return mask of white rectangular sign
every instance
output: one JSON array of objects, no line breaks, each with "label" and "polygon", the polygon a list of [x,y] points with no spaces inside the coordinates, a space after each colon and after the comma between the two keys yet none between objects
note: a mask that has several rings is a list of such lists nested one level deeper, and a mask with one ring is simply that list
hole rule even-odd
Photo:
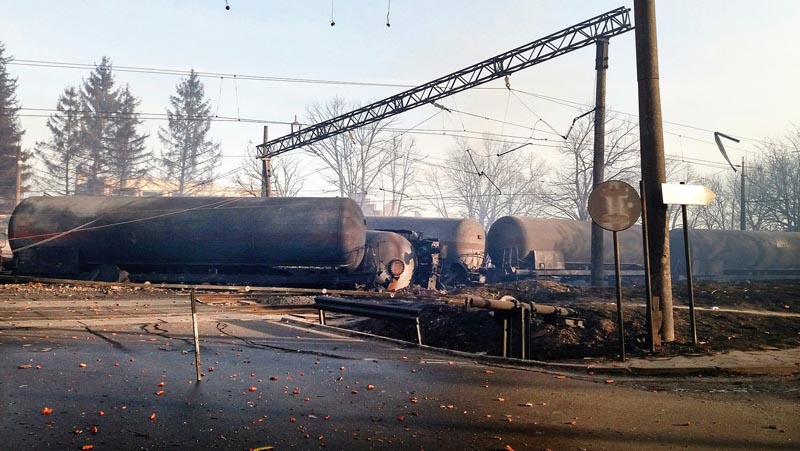
[{"label": "white rectangular sign", "polygon": [[716,194],[705,186],[698,185],[672,184],[662,183],[662,196],[664,204],[689,205],[707,205],[716,198]]}]

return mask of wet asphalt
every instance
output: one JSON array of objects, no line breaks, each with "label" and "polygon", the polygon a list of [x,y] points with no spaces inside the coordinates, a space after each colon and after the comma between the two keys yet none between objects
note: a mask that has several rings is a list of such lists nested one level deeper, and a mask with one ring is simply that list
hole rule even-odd
[{"label": "wet asphalt", "polygon": [[309,329],[274,318],[201,308],[200,321],[202,382],[197,383],[192,331],[185,300],[172,300],[129,308],[127,317],[77,308],[71,313],[56,309],[36,313],[37,305],[15,310],[0,321],[0,433],[4,449],[112,449],[116,450],[217,449],[336,449],[552,450],[601,449],[797,449],[800,436],[800,410],[795,397],[688,396],[632,389],[614,380],[481,364],[467,358],[448,356],[398,344],[346,336],[323,330]]}]

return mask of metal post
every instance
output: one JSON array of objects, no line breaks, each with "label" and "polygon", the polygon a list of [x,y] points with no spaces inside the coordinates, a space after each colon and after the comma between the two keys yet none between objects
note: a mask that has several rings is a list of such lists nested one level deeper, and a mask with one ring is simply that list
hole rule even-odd
[{"label": "metal post", "polygon": [[618,338],[620,349],[620,358],[622,361],[626,360],[625,350],[624,335],[623,313],[622,308],[622,301],[621,272],[619,251],[618,232],[613,230],[613,238],[616,284],[617,312],[617,320]]},{"label": "metal post", "polygon": [[16,174],[15,197],[15,206],[19,204],[21,200],[22,180],[22,157],[21,146],[17,146],[16,151]]},{"label": "metal post", "polygon": [[660,345],[660,338],[657,327],[654,327],[655,324],[654,317],[658,317],[658,312],[654,307],[651,283],[651,274],[649,252],[649,247],[647,211],[644,183],[640,179],[640,187],[642,210],[642,228],[645,277],[646,298],[645,302],[646,308],[646,322],[647,336],[646,341],[650,352],[655,352],[655,348]]},{"label": "metal post", "polygon": [[196,308],[196,294],[193,288],[190,293],[190,298],[192,317],[193,331],[195,354],[196,378],[199,383],[202,377],[201,370],[200,350]]},{"label": "metal post", "polygon": [[319,315],[319,321],[321,325],[326,325],[326,321],[325,312],[323,309],[319,309],[318,313]]},{"label": "metal post", "polygon": [[740,230],[746,230],[746,193],[745,189],[746,185],[745,180],[745,159],[743,155],[742,160],[741,171],[740,204]]},{"label": "metal post", "polygon": [[[271,184],[271,164],[270,157],[265,155],[262,159],[262,197],[271,197],[272,193]],[[264,126],[263,131],[263,142],[268,142],[268,126]]]},{"label": "metal post", "polygon": [[[594,147],[593,170],[593,189],[604,181],[605,145],[606,71],[608,67],[608,39],[599,39],[596,44],[596,92],[594,122]],[[603,229],[596,223],[592,221],[591,232],[591,277],[592,287],[604,287]]]},{"label": "metal post", "polygon": [[661,338],[666,341],[675,341],[672,299],[667,207],[662,200],[661,185],[666,179],[659,78],[655,12],[655,0],[634,0],[635,27],[639,113],[639,117],[642,179],[645,183],[649,217],[648,226],[652,278],[653,302],[658,302],[658,307],[661,313],[660,330]]},{"label": "metal post", "polygon": [[684,203],[681,207],[683,225],[684,245],[686,264],[687,280],[689,299],[689,305],[690,323],[692,340],[692,344],[696,346],[698,341],[697,338],[696,323],[695,304],[693,286],[692,266],[688,230],[687,207]]},{"label": "metal post", "polygon": [[420,320],[418,316],[415,320],[416,330],[417,334],[418,344],[421,345],[424,343],[422,342],[421,329]]},{"label": "metal post", "polygon": [[504,358],[508,357],[509,347],[509,319],[507,314],[504,312],[502,313],[503,317],[502,327],[503,329],[502,333],[503,337],[503,344],[502,355]]}]

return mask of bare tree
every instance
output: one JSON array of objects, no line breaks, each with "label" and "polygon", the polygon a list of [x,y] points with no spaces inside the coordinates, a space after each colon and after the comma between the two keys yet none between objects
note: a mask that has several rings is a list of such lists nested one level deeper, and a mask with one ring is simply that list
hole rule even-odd
[{"label": "bare tree", "polygon": [[[307,152],[320,160],[327,170],[323,175],[324,179],[338,189],[340,196],[354,199],[363,207],[368,192],[373,191],[380,175],[393,160],[393,153],[385,151],[384,133],[392,121],[378,121],[315,143],[306,147]],[[309,123],[317,123],[338,116],[359,106],[349,105],[342,99],[337,97],[324,104],[312,104],[307,111]]]},{"label": "bare tree", "polygon": [[[576,123],[560,150],[563,157],[565,169],[557,171],[548,191],[544,194],[550,213],[554,216],[585,221],[591,220],[587,210],[588,199],[593,187],[593,147],[594,125],[593,118],[590,116]],[[618,180],[633,182],[638,179],[639,169],[638,124],[617,119],[613,114],[606,117],[605,180]]]},{"label": "bare tree", "polygon": [[765,228],[776,230],[800,232],[800,127],[781,140],[774,140],[766,141],[762,144],[763,156],[755,163],[757,176],[749,177],[748,211],[751,205],[759,205],[766,210]]},{"label": "bare tree", "polygon": [[392,155],[381,176],[381,191],[386,195],[383,209],[384,215],[393,216],[398,216],[411,211],[415,211],[416,207],[408,202],[411,198],[410,190],[415,184],[417,176],[417,163],[420,157],[416,152],[416,144],[413,138],[405,138],[400,134],[393,134],[386,144],[387,152]]},{"label": "bare tree", "polygon": [[446,190],[438,180],[437,171],[426,177],[434,190],[434,195],[427,198],[440,213],[454,213],[476,219],[488,228],[499,217],[507,215],[530,215],[538,210],[541,193],[541,181],[545,172],[545,165],[535,157],[531,157],[522,152],[508,153],[515,146],[510,143],[486,139],[481,149],[477,150],[466,147],[464,142],[460,142],[449,153],[450,166],[442,171],[450,188]]},{"label": "bare tree", "polygon": [[[271,171],[271,180],[273,195],[277,197],[296,197],[304,186],[304,177],[301,170],[302,166],[301,161],[298,157],[287,153],[271,159],[270,163]],[[239,171],[233,177],[234,183],[254,197],[261,196],[262,162],[260,158],[261,153],[251,141],[248,144],[241,162]]]}]

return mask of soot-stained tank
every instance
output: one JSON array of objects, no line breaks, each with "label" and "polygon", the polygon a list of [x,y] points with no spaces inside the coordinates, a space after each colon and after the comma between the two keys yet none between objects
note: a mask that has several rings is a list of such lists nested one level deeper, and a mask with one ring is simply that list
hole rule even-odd
[{"label": "soot-stained tank", "polygon": [[[738,277],[762,276],[770,278],[791,277],[800,277],[800,232],[735,231],[689,229],[689,238],[691,250],[693,275],[706,278],[734,279]],[[670,233],[671,266],[673,277],[686,277],[683,229],[674,229]]]},{"label": "soot-stained tank", "polygon": [[385,288],[391,291],[398,290],[408,287],[412,281],[416,264],[416,257],[411,243],[401,235],[391,232],[367,230],[366,235],[366,252],[362,263],[356,271],[373,274],[372,285]]},{"label": "soot-stained tank", "polygon": [[[338,198],[235,198],[171,197],[166,198],[73,196],[69,197],[34,197],[26,199],[13,211],[9,226],[9,238],[21,273],[57,273],[84,272],[100,265],[113,265],[130,272],[168,273],[172,272],[258,274],[271,271],[294,271],[305,268],[320,268],[337,272],[352,272],[363,260],[366,232],[363,216],[357,204],[351,200]],[[47,260],[57,262],[48,270]]]},{"label": "soot-stained tank", "polygon": [[[588,265],[591,260],[591,223],[571,220],[550,219],[516,216],[504,216],[494,222],[487,235],[487,251],[494,265],[498,267],[505,265],[525,269],[561,269],[573,267],[577,265]],[[619,233],[621,263],[627,265],[643,265],[642,234],[640,226],[634,226]],[[604,258],[606,262],[613,262],[613,248],[612,233],[604,230]]]},{"label": "soot-stained tank", "polygon": [[416,217],[385,217],[375,216],[366,218],[367,228],[371,230],[402,231],[411,231],[421,233],[421,238],[438,239],[440,247],[440,255],[443,271],[452,271],[456,267],[471,271],[476,271],[482,266],[485,249],[485,231],[480,223],[473,219],[438,218]]}]

